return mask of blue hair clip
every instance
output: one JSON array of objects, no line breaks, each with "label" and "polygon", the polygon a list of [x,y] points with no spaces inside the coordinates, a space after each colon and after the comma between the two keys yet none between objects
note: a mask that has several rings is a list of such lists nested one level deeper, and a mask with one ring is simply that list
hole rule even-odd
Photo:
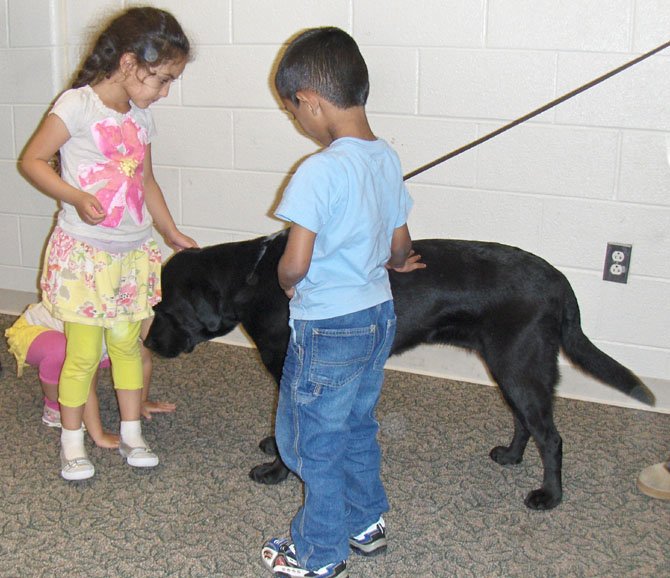
[{"label": "blue hair clip", "polygon": [[145,49],[144,53],[143,58],[145,62],[152,63],[157,61],[158,59],[158,51],[152,46],[150,46]]}]

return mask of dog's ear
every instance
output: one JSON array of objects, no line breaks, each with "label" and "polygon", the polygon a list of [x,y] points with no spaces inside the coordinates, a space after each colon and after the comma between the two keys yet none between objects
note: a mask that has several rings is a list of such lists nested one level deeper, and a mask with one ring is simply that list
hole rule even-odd
[{"label": "dog's ear", "polygon": [[214,287],[207,283],[198,285],[194,285],[190,292],[191,302],[196,318],[205,329],[207,331],[211,333],[217,331],[221,324],[221,312],[219,304],[221,298],[218,291]]},{"label": "dog's ear", "polygon": [[239,323],[239,319],[236,317],[235,308],[229,298],[221,293],[218,288],[209,283],[205,283],[193,287],[190,292],[191,302],[195,316],[204,331],[208,333],[208,338],[214,335],[220,335],[231,330]]}]

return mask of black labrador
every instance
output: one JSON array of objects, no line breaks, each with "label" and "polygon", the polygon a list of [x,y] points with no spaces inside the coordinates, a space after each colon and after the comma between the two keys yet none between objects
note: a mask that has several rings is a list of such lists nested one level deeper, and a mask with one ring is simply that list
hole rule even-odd
[{"label": "black labrador", "polygon": [[[530,435],[538,446],[544,468],[543,486],[529,493],[524,504],[533,509],[551,509],[561,501],[562,440],[554,424],[552,410],[554,389],[559,376],[557,360],[560,347],[575,365],[601,381],[646,404],[654,405],[654,394],[629,370],[597,348],[582,332],[577,300],[567,278],[543,259],[514,247],[493,243],[457,240],[431,239],[414,241],[414,248],[428,267],[407,274],[390,273],[398,323],[393,355],[422,344],[450,344],[478,352],[514,414],[514,434],[510,445],[492,448],[490,457],[501,465],[520,463]],[[165,264],[162,274],[163,300],[155,309],[155,319],[144,344],[162,356],[173,357],[192,350],[200,342],[226,334],[241,324],[255,343],[265,366],[279,384],[289,335],[287,299],[278,284],[276,270],[287,239],[286,231],[252,240],[181,251]],[[284,480],[289,472],[278,455],[273,462],[255,467],[250,474],[256,482],[274,484]],[[261,441],[261,448],[268,454],[277,455],[272,436]]]}]

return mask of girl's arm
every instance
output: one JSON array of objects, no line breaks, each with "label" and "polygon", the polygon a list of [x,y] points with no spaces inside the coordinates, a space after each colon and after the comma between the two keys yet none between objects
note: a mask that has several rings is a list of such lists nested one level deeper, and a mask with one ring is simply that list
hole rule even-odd
[{"label": "girl's arm", "polygon": [[144,192],[145,200],[148,210],[152,217],[156,228],[171,248],[177,251],[187,248],[198,246],[196,242],[191,238],[185,235],[178,230],[165,201],[162,191],[155,179],[153,172],[151,154],[151,144],[148,144],[146,149],[144,161]]},{"label": "girl's arm", "polygon": [[98,447],[111,449],[119,447],[119,436],[104,431],[102,424],[98,399],[97,394],[98,372],[96,371],[91,383],[88,397],[84,408],[83,417],[83,421],[89,434],[94,442]]},{"label": "girl's arm", "polygon": [[289,298],[293,297],[295,285],[304,278],[308,271],[311,262],[316,234],[308,229],[294,223],[291,226],[286,247],[278,265],[278,278],[279,284]]},{"label": "girl's arm", "polygon": [[21,158],[20,167],[23,174],[40,190],[46,194],[60,201],[73,205],[76,209],[81,219],[88,224],[95,225],[103,221],[106,215],[100,203],[96,197],[72,186],[65,182],[53,169],[49,164],[50,160],[63,144],[69,140],[70,134],[64,122],[56,114],[49,114],[39,127],[28,144]]},{"label": "girl's arm", "polygon": [[143,384],[141,414],[145,419],[152,420],[152,413],[159,413],[174,412],[177,406],[173,403],[160,401],[155,402],[148,400],[151,382],[153,362],[152,361],[152,354],[143,344],[152,323],[153,317],[142,320],[141,331],[141,338],[142,342],[140,346],[142,360],[143,374]]}]

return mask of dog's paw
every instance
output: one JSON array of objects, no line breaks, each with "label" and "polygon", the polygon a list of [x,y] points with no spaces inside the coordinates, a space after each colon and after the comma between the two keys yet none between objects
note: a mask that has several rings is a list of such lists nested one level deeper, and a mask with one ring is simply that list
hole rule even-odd
[{"label": "dog's paw", "polygon": [[518,453],[511,451],[509,447],[501,446],[497,446],[492,449],[489,454],[492,460],[501,465],[516,465],[522,462],[523,454],[519,455]]},{"label": "dog's paw", "polygon": [[562,497],[561,493],[557,494],[553,492],[549,492],[543,488],[532,491],[528,494],[524,501],[524,503],[528,508],[536,510],[547,510],[552,509],[558,505],[561,501]]},{"label": "dog's paw", "polygon": [[259,447],[264,454],[275,457],[279,455],[278,449],[276,443],[275,436],[268,436],[259,442]]},{"label": "dog's paw", "polygon": [[290,472],[286,467],[281,460],[277,458],[275,461],[258,465],[251,469],[249,475],[251,479],[258,483],[270,485],[275,485],[285,480]]}]

